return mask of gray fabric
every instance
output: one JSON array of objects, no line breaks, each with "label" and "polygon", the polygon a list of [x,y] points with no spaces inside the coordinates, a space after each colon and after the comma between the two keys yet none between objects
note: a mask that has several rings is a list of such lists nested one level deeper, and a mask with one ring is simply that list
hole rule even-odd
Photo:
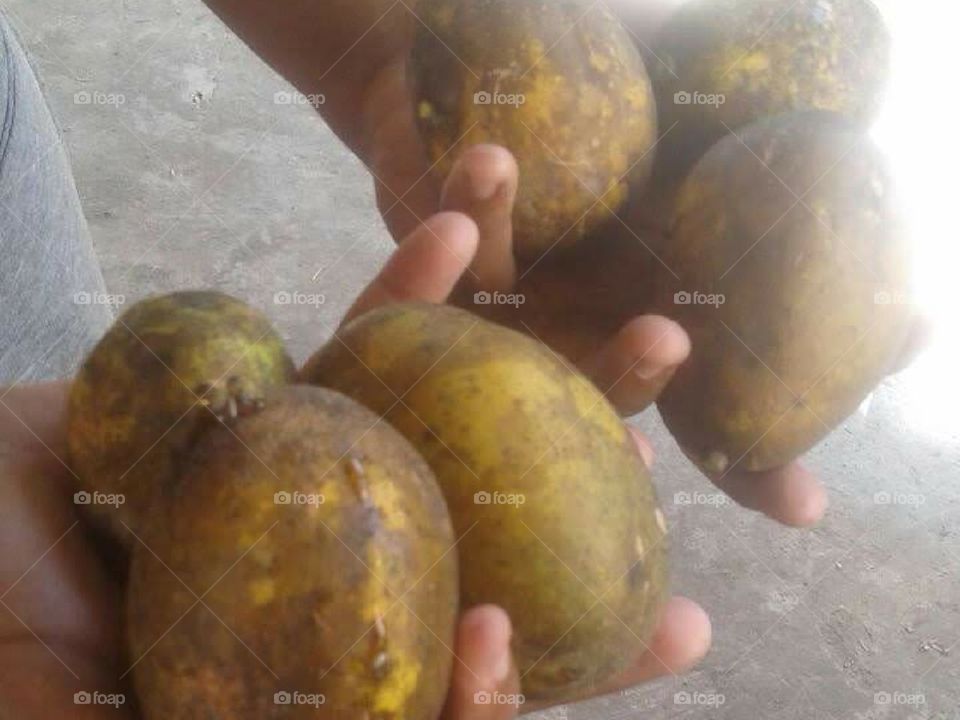
[{"label": "gray fabric", "polygon": [[7,21],[0,17],[0,193],[0,385],[70,377],[85,353],[112,322],[113,310],[106,304],[104,285],[61,139],[24,52]]}]

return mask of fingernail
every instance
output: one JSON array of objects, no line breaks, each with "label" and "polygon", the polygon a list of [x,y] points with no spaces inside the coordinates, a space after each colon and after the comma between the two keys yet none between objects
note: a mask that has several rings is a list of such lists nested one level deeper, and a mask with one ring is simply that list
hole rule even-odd
[{"label": "fingernail", "polygon": [[495,686],[499,686],[508,679],[512,666],[512,657],[511,652],[509,622],[504,619],[498,619],[492,622],[493,618],[489,616],[486,619],[486,641],[482,651],[485,656],[483,666],[487,668],[488,680]]},{"label": "fingernail", "polygon": [[499,611],[493,612],[489,609],[476,609],[469,612],[461,629],[467,640],[470,651],[470,664],[486,685],[492,688],[500,685],[509,678],[512,668],[509,620]]},{"label": "fingernail", "polygon": [[488,173],[482,171],[478,172],[467,170],[468,183],[471,197],[474,201],[487,202],[492,200],[497,196],[501,189],[502,183]]},{"label": "fingernail", "polygon": [[511,656],[509,648],[503,649],[493,666],[494,681],[499,685],[505,682],[509,677],[511,666]]},{"label": "fingernail", "polygon": [[664,366],[663,364],[652,359],[640,360],[634,369],[634,374],[643,381],[651,381],[665,375],[675,369],[675,366]]}]

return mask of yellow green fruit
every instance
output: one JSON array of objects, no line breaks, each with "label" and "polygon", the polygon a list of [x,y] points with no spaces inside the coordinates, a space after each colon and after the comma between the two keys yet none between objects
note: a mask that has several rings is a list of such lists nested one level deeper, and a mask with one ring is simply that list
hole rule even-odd
[{"label": "yellow green fruit", "polygon": [[145,720],[182,720],[288,718],[380,720],[437,720],[449,686],[457,608],[457,572],[453,533],[443,498],[427,465],[397,432],[348,398],[320,388],[289,386],[269,394],[262,410],[227,427],[215,427],[195,446],[177,483],[164,489],[165,500],[151,516],[144,544],[134,548],[128,598],[128,630],[134,682]]},{"label": "yellow green fruit", "polygon": [[340,390],[383,416],[411,441],[431,466],[446,497],[459,542],[463,607],[490,602],[505,607],[515,624],[513,646],[527,697],[559,699],[596,685],[626,668],[651,635],[667,588],[665,526],[650,479],[629,432],[603,396],[583,376],[571,370],[548,349],[521,335],[451,307],[407,304],[381,308],[354,321],[310,361],[301,375],[306,381]]},{"label": "yellow green fruit", "polygon": [[156,487],[171,482],[185,452],[204,428],[219,418],[228,419],[252,409],[268,390],[291,380],[295,370],[280,337],[260,312],[233,298],[215,292],[182,292],[148,299],[126,310],[90,354],[72,384],[68,414],[68,442],[71,466],[83,491],[78,498],[93,519],[107,527],[125,543],[134,543],[141,515],[151,509],[151,496]]},{"label": "yellow green fruit", "polygon": [[461,151],[480,142],[506,146],[518,160],[521,180],[514,218],[515,247],[521,257],[532,261],[554,248],[570,247],[621,209],[630,189],[644,185],[652,165],[657,134],[656,109],[648,74],[629,34],[602,3],[529,0],[422,0],[416,7],[419,25],[410,64],[417,118],[430,161],[444,178]]},{"label": "yellow green fruit", "polygon": [[725,137],[696,166],[679,193],[657,285],[657,310],[679,321],[692,337],[692,353],[658,402],[665,422],[687,454],[708,473],[722,473],[736,467],[758,472],[786,464],[809,449],[852,413],[895,365],[905,343],[912,317],[909,301],[910,262],[897,213],[891,178],[879,153],[870,140],[835,115],[812,112],[783,116],[751,125],[739,135]]},{"label": "yellow green fruit", "polygon": [[882,16],[871,0],[692,0],[681,6],[657,37],[648,62],[654,82],[664,140],[648,204],[665,202],[695,162],[722,136],[756,120],[788,112],[814,110],[836,112],[863,128],[871,122],[879,110],[889,75],[891,41]]}]

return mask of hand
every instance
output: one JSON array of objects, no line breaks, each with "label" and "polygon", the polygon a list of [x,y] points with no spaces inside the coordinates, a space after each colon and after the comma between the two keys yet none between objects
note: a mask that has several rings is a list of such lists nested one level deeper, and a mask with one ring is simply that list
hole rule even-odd
[{"label": "hand", "polygon": [[[516,162],[505,149],[489,145],[457,149],[458,161],[443,185],[438,187],[417,135],[404,61],[398,61],[381,73],[368,94],[365,112],[369,134],[370,161],[378,178],[378,199],[389,226],[402,229],[435,208],[466,212],[480,228],[480,247],[466,276],[452,296],[454,303],[537,338],[581,367],[625,416],[641,411],[654,401],[689,354],[691,344],[684,330],[667,318],[647,315],[649,299],[641,289],[658,261],[662,222],[612,221],[601,241],[565,257],[548,255],[531,268],[517,269],[512,252],[511,217],[519,180]],[[825,514],[829,499],[822,482],[797,461],[784,467],[759,473],[737,470],[710,478],[738,503],[791,527],[807,527],[816,524]],[[622,18],[639,45],[649,49],[656,31],[668,17],[678,0],[610,0],[609,4]],[[477,306],[473,299],[477,290],[500,290],[524,296],[524,307]],[[896,369],[903,369],[922,346],[926,327],[920,319]]]},{"label": "hand", "polygon": [[[70,720],[134,717],[129,699],[118,711],[108,706],[74,704],[75,692],[120,693],[118,678],[125,671],[121,634],[121,584],[104,555],[104,544],[77,518],[73,502],[74,478],[66,465],[65,422],[67,383],[0,390],[0,505],[5,510],[0,527],[0,655],[0,705],[22,720],[61,717]],[[449,213],[435,216],[403,242],[382,273],[358,299],[351,316],[385,303],[408,300],[443,302],[475,254],[478,241],[477,225],[461,214]],[[514,717],[516,708],[475,704],[474,696],[481,691],[517,694],[519,681],[508,650],[512,626],[503,611],[493,607],[478,607],[467,612],[461,621],[456,650],[458,658],[444,720],[489,720]],[[638,647],[637,661],[630,671],[601,690],[610,690],[689,668],[705,654],[710,642],[710,624],[704,612],[689,600],[675,598],[667,605],[661,625],[647,651]],[[650,459],[649,445],[637,438],[645,458]]]},{"label": "hand", "polygon": [[[648,251],[631,239],[630,231],[622,227],[599,244],[571,256],[546,259],[508,290],[525,298],[522,307],[478,305],[473,301],[475,291],[483,286],[470,275],[454,291],[454,303],[539,339],[578,366],[625,416],[635,414],[653,402],[691,351],[689,337],[678,324],[664,317],[643,314],[643,301],[622,290],[631,285],[631,274],[642,279],[649,262],[642,257]],[[827,494],[820,481],[797,462],[781,469],[762,473],[735,471],[712,480],[740,504],[790,526],[803,527],[818,523],[827,506]],[[508,244],[513,195],[509,192],[494,202],[497,208],[486,215],[468,200],[465,188],[472,186],[471,177],[482,172],[490,183],[516,188],[516,165],[503,159],[507,151],[487,145],[468,149],[456,163],[445,185],[441,206],[466,210],[479,226],[502,228]],[[481,248],[489,237],[481,232]],[[449,257],[451,249],[441,248]]]},{"label": "hand", "polygon": [[[388,53],[380,53],[378,69],[364,74],[368,79],[359,107],[361,131],[353,145],[375,176],[379,208],[395,237],[405,237],[409,230],[438,209],[463,212],[472,218],[480,230],[480,245],[453,299],[455,303],[534,336],[575,362],[601,389],[624,415],[635,414],[653,402],[691,351],[688,337],[679,325],[667,318],[644,315],[646,296],[626,290],[646,283],[657,241],[638,237],[633,229],[614,222],[608,242],[597,243],[581,255],[568,258],[547,256],[536,268],[518,271],[513,255],[511,215],[519,181],[517,164],[507,150],[494,146],[465,147],[442,187],[431,172],[416,126],[406,70],[415,17],[406,9]],[[827,494],[819,480],[797,463],[762,475],[737,471],[714,481],[737,502],[790,526],[810,526],[820,520],[827,507]],[[639,44],[650,43],[652,32],[668,14],[672,1],[629,3],[619,1],[614,8],[622,12]],[[513,313],[503,308],[480,308],[471,301],[476,290],[503,290],[524,295],[528,305]],[[364,64],[363,52],[351,52],[343,62]],[[323,112],[336,124],[339,110],[329,105]]]},{"label": "hand", "polygon": [[[324,94],[326,102],[318,108],[330,125],[364,162],[375,177],[379,207],[393,235],[402,239],[437,209],[463,211],[476,221],[482,239],[453,302],[478,312],[471,298],[477,289],[506,290],[524,295],[528,303],[516,313],[489,307],[483,314],[539,338],[582,368],[626,416],[638,412],[654,400],[690,352],[689,339],[679,326],[666,318],[644,315],[647,307],[643,289],[657,249],[656,218],[643,231],[615,222],[609,236],[568,261],[550,254],[534,268],[518,271],[512,254],[511,215],[518,182],[516,161],[504,149],[485,145],[463,150],[446,184],[440,184],[432,172],[417,131],[405,66],[417,25],[415,1],[337,0],[321,4],[288,1],[271,13],[255,0],[206,0],[258,53],[307,94]],[[759,474],[736,472],[713,480],[737,502],[790,526],[809,526],[820,520],[827,507],[827,494],[819,480],[798,464]],[[650,46],[654,34],[678,0],[608,0],[641,46]]]},{"label": "hand", "polygon": [[[434,216],[402,242],[399,248],[380,275],[358,299],[345,318],[344,323],[386,303],[413,301],[444,303],[475,258],[481,230],[464,214],[448,212]],[[482,705],[475,702],[476,693],[483,692],[517,695],[520,683],[509,652],[511,629],[509,620],[502,610],[494,607],[479,607],[468,611],[462,620],[456,649],[457,661],[444,720],[508,720],[516,715],[516,708],[499,705]],[[679,674],[696,664],[709,649],[711,634],[709,619],[701,608],[688,599],[676,597],[667,604],[659,627],[648,648],[637,648],[637,660],[628,671],[597,690],[597,694],[611,692],[668,674]],[[653,449],[641,435],[634,433],[641,454],[649,466],[653,461]],[[526,705],[520,709],[527,712],[537,707]]]}]

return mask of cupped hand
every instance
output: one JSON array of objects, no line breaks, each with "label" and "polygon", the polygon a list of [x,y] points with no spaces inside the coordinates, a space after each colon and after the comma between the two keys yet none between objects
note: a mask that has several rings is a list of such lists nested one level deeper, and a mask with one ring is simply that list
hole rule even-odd
[{"label": "cupped hand", "polygon": [[[70,720],[135,717],[131,699],[119,680],[127,668],[122,645],[122,584],[103,542],[78,516],[73,502],[76,481],[66,462],[65,417],[67,383],[50,384],[0,389],[0,505],[4,510],[0,531],[0,660],[0,708],[19,720],[61,717]],[[475,222],[460,213],[442,213],[431,218],[404,241],[378,277],[358,298],[350,317],[390,302],[412,300],[443,303],[475,255],[480,234]],[[515,716],[519,709],[509,704],[477,703],[478,692],[500,697],[518,695],[520,681],[510,655],[511,624],[502,609],[485,606],[469,610],[462,619],[455,651],[457,660],[444,720],[498,720]],[[666,606],[660,627],[647,648],[637,647],[637,661],[623,677],[614,679],[601,692],[686,670],[705,654],[710,644],[710,625],[704,611],[687,599],[675,598]],[[76,702],[75,693],[100,693],[101,704]],[[653,460],[648,444],[638,437],[642,457]],[[119,707],[101,703],[126,692]]]},{"label": "cupped hand", "polygon": [[[384,304],[411,301],[435,303],[446,302],[467,269],[475,260],[481,234],[478,224],[462,213],[445,212],[434,216],[403,241],[380,275],[358,299],[345,318],[346,322]],[[509,698],[519,694],[520,681],[509,651],[511,628],[509,618],[498,608],[485,606],[468,610],[461,622],[455,671],[444,720],[504,720],[516,716],[518,709],[508,704],[478,703],[477,696]],[[647,647],[638,647],[636,661],[621,677],[613,678],[594,694],[608,693],[665,675],[681,673],[694,665],[709,649],[711,634],[709,620],[703,610],[690,600],[677,596],[667,603],[659,628]],[[640,454],[649,466],[653,461],[653,451],[645,438],[634,432]],[[532,710],[535,706],[525,705],[520,711]]]},{"label": "cupped hand", "polygon": [[[365,72],[332,73],[327,86],[334,87],[338,77],[366,77],[363,91],[353,105],[361,119],[347,139],[374,176],[379,206],[393,237],[403,238],[437,210],[462,212],[471,217],[479,230],[480,244],[453,297],[453,302],[533,336],[571,360],[591,378],[625,416],[641,411],[654,401],[690,353],[689,337],[674,321],[645,313],[647,297],[642,287],[656,258],[656,238],[642,235],[619,219],[610,224],[609,238],[571,259],[547,255],[533,267],[517,267],[513,254],[511,216],[520,178],[516,161],[506,149],[492,145],[454,148],[457,161],[444,183],[433,172],[417,130],[406,66],[414,30],[420,23],[413,4],[389,15],[396,31],[389,46]],[[826,512],[827,494],[821,482],[798,463],[760,475],[737,471],[713,480],[739,503],[790,526],[810,526]],[[630,3],[621,1],[610,4],[623,16],[639,45],[645,46],[674,3],[664,0]],[[517,311],[472,302],[476,292],[510,292],[523,296],[529,305]],[[344,125],[343,111],[348,105],[327,103],[322,111],[335,128]],[[351,53],[341,63],[364,63],[363,53]],[[452,259],[455,255],[453,248],[441,248]]]},{"label": "cupped hand", "polygon": [[[332,0],[328,3],[288,3],[281,12],[265,13],[255,0],[205,0],[251,47],[309,97],[323,97],[317,110],[371,172],[375,181],[378,203],[387,226],[399,242],[439,210],[463,212],[472,218],[482,238],[452,301],[540,339],[586,372],[625,416],[647,407],[661,392],[690,351],[689,339],[677,324],[665,318],[645,315],[649,268],[657,261],[657,238],[616,219],[608,236],[567,261],[550,252],[534,267],[517,268],[512,249],[512,209],[519,182],[517,163],[503,147],[453,147],[458,162],[444,183],[433,172],[417,130],[407,65],[415,31],[423,25],[414,0]],[[798,464],[759,476],[739,472],[716,481],[742,504],[789,525],[804,526],[817,522],[826,510],[826,494],[820,482]],[[623,18],[640,47],[646,46],[677,0],[604,0]],[[475,305],[474,292],[495,290],[523,295],[527,301],[521,312],[509,313],[502,307]],[[456,257],[456,248],[440,248],[450,259]]]}]

